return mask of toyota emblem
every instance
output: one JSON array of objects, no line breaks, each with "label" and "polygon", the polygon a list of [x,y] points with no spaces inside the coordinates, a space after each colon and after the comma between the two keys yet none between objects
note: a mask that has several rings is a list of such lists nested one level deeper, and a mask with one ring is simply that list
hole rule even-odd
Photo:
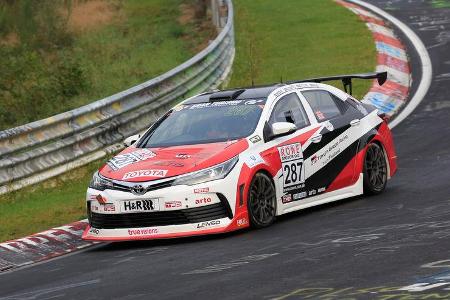
[{"label": "toyota emblem", "polygon": [[146,189],[141,185],[136,185],[132,187],[131,190],[133,194],[140,195],[144,194],[146,191]]}]

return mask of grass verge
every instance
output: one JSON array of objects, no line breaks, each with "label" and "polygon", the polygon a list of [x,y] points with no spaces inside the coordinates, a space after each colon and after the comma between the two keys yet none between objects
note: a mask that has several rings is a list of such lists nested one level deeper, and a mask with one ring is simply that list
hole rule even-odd
[{"label": "grass verge", "polygon": [[[182,63],[198,52],[198,45],[206,46],[208,40],[215,36],[215,28],[201,16],[196,15],[196,9],[199,5],[199,0],[126,0],[53,1],[49,0],[36,1],[18,0],[0,2],[0,75],[0,130],[16,126],[57,114],[103,98],[119,92],[157,76]],[[71,3],[66,9],[64,3]]]},{"label": "grass verge", "polygon": [[[281,76],[286,80],[342,73],[372,71],[375,66],[375,48],[369,31],[356,15],[344,8],[325,0],[308,1],[286,0],[279,2],[267,0],[262,1],[240,0],[234,2],[236,14],[236,57],[232,77],[229,86],[241,86],[250,85],[253,77],[255,84],[278,82]],[[0,196],[0,241],[10,239],[80,219],[85,217],[85,191],[92,174],[102,162],[95,162],[59,178],[6,195]],[[370,82],[361,82],[355,85],[356,96],[361,97],[368,89]]]},{"label": "grass verge", "polygon": [[[376,52],[372,36],[364,23],[354,14],[347,9],[328,0],[303,1],[291,0],[276,1],[264,0],[258,1],[246,0],[234,1],[236,16],[235,20],[236,38],[236,54],[230,86],[250,86],[253,78],[254,84],[263,84],[291,80],[313,77],[351,73],[371,72],[375,69],[376,61]],[[355,96],[361,98],[367,91],[372,81],[355,81],[354,88]],[[342,88],[341,83],[334,83],[338,88]]]}]

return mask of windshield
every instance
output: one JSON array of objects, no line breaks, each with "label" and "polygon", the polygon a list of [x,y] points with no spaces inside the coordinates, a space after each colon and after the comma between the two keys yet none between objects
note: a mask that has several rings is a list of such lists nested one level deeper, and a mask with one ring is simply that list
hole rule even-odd
[{"label": "windshield", "polygon": [[144,138],[139,147],[145,148],[175,146],[180,145],[222,142],[238,139],[249,136],[255,130],[264,105],[264,100],[237,100],[233,101],[222,101],[218,102],[183,105],[177,106],[162,118],[149,132]]}]

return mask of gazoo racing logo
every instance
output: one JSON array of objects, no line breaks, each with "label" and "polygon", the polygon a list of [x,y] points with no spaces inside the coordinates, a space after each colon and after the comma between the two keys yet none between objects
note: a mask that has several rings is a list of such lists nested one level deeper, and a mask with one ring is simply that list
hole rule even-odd
[{"label": "gazoo racing logo", "polygon": [[150,170],[140,170],[129,172],[124,175],[122,179],[124,180],[137,178],[144,177],[165,177],[168,171],[166,170],[152,169]]},{"label": "gazoo racing logo", "polygon": [[213,221],[208,221],[199,223],[197,224],[197,228],[202,228],[214,226],[220,225],[220,220],[211,220]]}]

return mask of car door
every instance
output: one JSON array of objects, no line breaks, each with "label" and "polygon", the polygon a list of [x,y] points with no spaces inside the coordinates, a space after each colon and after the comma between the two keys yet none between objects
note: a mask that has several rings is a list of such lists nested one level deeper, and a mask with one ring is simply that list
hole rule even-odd
[{"label": "car door", "polygon": [[281,122],[287,122],[295,124],[297,128],[295,132],[269,141],[270,145],[269,149],[263,152],[262,155],[266,161],[271,161],[273,165],[279,166],[280,170],[276,179],[277,183],[277,194],[281,196],[282,203],[284,204],[305,198],[307,187],[305,183],[305,174],[303,149],[303,145],[307,142],[317,129],[317,122],[311,123],[312,117],[306,111],[297,92],[292,92],[281,97],[275,103],[271,111],[270,116],[267,121],[267,127],[270,128],[274,123]]},{"label": "car door", "polygon": [[321,125],[321,129],[316,135],[316,143],[311,143],[304,151],[306,173],[305,175],[308,188],[308,193],[313,195],[338,189],[355,184],[357,177],[355,171],[356,153],[357,155],[359,139],[355,141],[353,132],[358,131],[359,121],[364,115],[356,109],[327,90],[312,90],[302,91],[301,93],[312,110],[317,122]]}]

